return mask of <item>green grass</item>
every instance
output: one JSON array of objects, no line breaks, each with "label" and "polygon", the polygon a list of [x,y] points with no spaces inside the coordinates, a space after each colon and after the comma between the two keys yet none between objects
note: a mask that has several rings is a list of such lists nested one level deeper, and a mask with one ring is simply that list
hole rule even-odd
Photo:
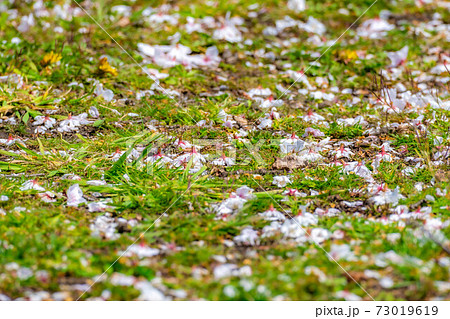
[{"label": "green grass", "polygon": [[[448,255],[450,189],[448,160],[436,165],[433,155],[438,149],[433,140],[438,136],[444,139],[442,147],[449,146],[450,112],[428,105],[419,112],[385,114],[372,103],[375,77],[390,64],[386,53],[409,45],[408,63],[397,80],[386,80],[389,88],[401,83],[414,93],[420,88],[409,79],[408,71],[427,72],[438,63],[425,58],[433,47],[448,53],[449,44],[432,32],[432,38],[411,35],[417,21],[428,20],[437,11],[448,24],[449,12],[432,6],[416,7],[413,1],[404,1],[394,6],[390,1],[380,1],[331,49],[307,73],[308,80],[315,85],[315,77],[327,78],[330,87],[339,87],[332,101],[318,100],[296,93],[303,85],[297,82],[283,98],[284,104],[276,109],[282,115],[266,130],[253,129],[270,109],[262,109],[244,93],[259,86],[271,89],[274,99],[281,96],[279,83],[286,89],[295,82],[283,71],[306,69],[327,46],[317,47],[307,41],[311,34],[289,27],[277,36],[264,36],[262,31],[287,15],[304,22],[312,15],[326,25],[325,41],[337,39],[373,1],[307,1],[308,9],[300,14],[288,10],[284,1],[218,1],[215,7],[198,0],[177,2],[180,25],[151,25],[142,14],[149,5],[159,7],[160,1],[134,1],[131,16],[125,19],[110,9],[124,1],[95,1],[89,12],[142,67],[154,68],[170,75],[159,81],[162,87],[181,93],[172,99],[156,89],[153,95],[136,99],[136,92],[151,89],[153,82],[88,16],[80,15],[66,21],[52,15],[40,17],[28,32],[21,33],[16,29],[21,17],[33,11],[31,6],[17,7],[19,17],[10,22],[5,11],[0,16],[0,76],[17,73],[23,77],[24,86],[17,90],[15,84],[0,82],[0,139],[19,136],[25,144],[0,145],[0,194],[10,198],[0,203],[0,293],[13,299],[23,298],[40,291],[68,293],[63,299],[77,299],[89,285],[106,270],[106,278],[118,273],[135,277],[135,281],[150,281],[172,299],[241,300],[335,300],[337,291],[347,290],[367,300],[371,299],[323,251],[332,252],[336,245],[348,245],[355,258],[335,258],[376,300],[409,300],[450,299],[449,291],[438,291],[434,282],[450,280],[448,270],[442,262]],[[393,215],[393,204],[375,205],[367,192],[368,180],[330,165],[338,142],[351,142],[352,158],[338,160],[363,162],[378,183],[393,189],[398,186],[405,198],[398,202],[413,211],[428,207],[432,210],[429,218],[439,219],[445,224],[439,233],[441,246],[423,233],[424,221],[411,219],[388,223],[386,219]],[[256,246],[232,245],[233,239],[249,226],[261,234],[264,227],[271,225],[258,214],[272,208],[295,216],[322,210],[339,209],[338,216],[319,216],[317,224],[304,226],[309,234],[316,228],[327,229],[331,237],[319,246],[310,241],[297,243],[278,234],[272,237],[260,237]],[[160,148],[165,155],[185,153],[174,142],[177,137],[192,143],[197,139],[217,139],[225,146],[217,154],[231,155],[230,145],[235,145],[237,166],[218,167],[208,162],[196,173],[191,160],[177,168],[147,164],[141,158],[126,159],[134,149],[150,151]],[[175,32],[181,32],[180,44],[190,47],[195,54],[204,53],[208,47],[217,46],[222,60],[217,68],[187,68],[181,65],[165,69],[142,58],[137,49],[137,43],[168,45]],[[273,140],[287,139],[293,132],[310,144],[330,137],[330,149],[320,150],[323,160],[288,170],[274,168],[281,149]],[[244,18],[244,38],[253,40],[252,44],[231,43],[215,39],[211,30],[189,34],[180,26],[186,24],[186,17],[224,17],[227,13]],[[55,129],[43,134],[34,134],[36,116],[48,114],[59,122],[89,110],[97,107],[100,116],[76,132],[59,132]],[[398,24],[387,36],[374,40],[355,37],[357,27],[366,19],[377,17],[383,8],[391,11],[390,23]],[[254,189],[255,198],[246,202],[240,211],[227,218],[218,218],[213,208],[244,184]],[[106,279],[96,283],[81,299],[97,298],[109,289],[112,300],[135,300],[141,293],[136,287],[115,285]],[[117,239],[94,236],[91,228],[96,218],[107,213],[114,219],[134,220],[135,224],[117,227]],[[109,209],[90,213],[86,204],[75,207],[67,207],[66,191],[72,184],[79,184],[88,202],[108,201]],[[222,263],[231,263],[240,268],[249,266],[252,274],[216,279],[213,270]],[[118,256],[137,240],[136,244],[161,249],[155,257]],[[393,161],[381,163],[376,173],[371,165],[383,142],[389,142],[395,153]],[[37,190],[20,190],[21,184],[32,179],[55,194],[55,202],[42,202]],[[107,102],[94,94],[93,79],[114,92],[115,101]],[[395,284],[387,289],[364,272],[369,269],[392,278]],[[368,125],[341,126],[337,119],[363,116]],[[117,76],[100,72],[98,68],[100,57],[106,55]],[[233,128],[224,127],[218,116],[223,109],[239,123]],[[417,131],[406,123],[423,115],[428,134]],[[380,254],[393,251],[403,260],[382,265]],[[307,122],[303,118],[309,109],[325,117],[325,122]],[[258,3],[265,13],[257,18],[248,17],[248,5]],[[423,163],[407,176],[401,170],[417,165],[407,161],[407,157],[421,158]],[[49,65],[42,64],[43,57],[51,52],[60,54],[60,61]],[[291,184],[281,187],[273,184],[273,176],[290,176]],[[426,82],[438,90],[442,100],[448,99],[448,86]],[[307,128],[319,129],[326,137],[301,137]],[[292,187],[306,195],[286,199],[282,192]],[[371,59],[345,59],[354,52],[373,54]],[[263,162],[258,162],[249,152],[248,145],[256,145]],[[32,276],[21,276],[14,263],[32,270]],[[230,139],[246,129],[248,142]],[[344,205],[343,201],[362,201],[362,207],[352,208]],[[216,154],[215,147],[205,146],[201,155]],[[125,152],[116,162],[110,158],[117,150]],[[45,1],[46,8],[51,9],[62,1]],[[43,31],[46,23],[50,31],[61,26],[62,33]],[[355,94],[341,94],[342,88],[352,88]],[[172,291],[182,289],[187,296],[179,297]],[[15,36],[22,40],[18,45],[10,42]],[[282,43],[294,37],[300,40],[296,43]],[[225,292],[228,286],[234,287],[234,295]],[[347,6],[349,16],[337,11]],[[92,180],[101,180],[105,185],[92,185]],[[276,59],[261,55],[271,51]],[[83,87],[67,86],[73,82],[81,83]],[[79,178],[72,180],[65,174],[76,174]],[[78,33],[79,28],[87,28],[88,33]]]}]

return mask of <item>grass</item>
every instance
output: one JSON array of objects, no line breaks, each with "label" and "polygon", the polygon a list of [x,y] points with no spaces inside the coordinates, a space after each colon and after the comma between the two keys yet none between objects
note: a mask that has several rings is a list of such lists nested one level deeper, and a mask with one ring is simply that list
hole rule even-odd
[{"label": "grass", "polygon": [[[296,92],[305,87],[288,76],[284,70],[305,70],[327,46],[316,46],[307,40],[313,35],[290,26],[276,36],[264,35],[262,30],[287,16],[306,22],[311,15],[326,25],[325,41],[336,39],[373,2],[369,0],[308,2],[308,9],[300,13],[291,12],[282,1],[257,1],[259,9],[249,9],[246,1],[218,1],[216,6],[205,5],[204,1],[180,1],[168,12],[179,14],[179,24],[151,24],[143,13],[149,2],[135,0],[129,18],[110,10],[124,1],[95,1],[88,11],[138,63],[169,75],[159,80],[162,87],[179,92],[173,99],[154,88],[153,82],[86,14],[64,19],[52,15],[40,17],[26,33],[17,30],[21,17],[34,11],[31,5],[17,7],[18,18],[9,19],[5,11],[0,16],[0,75],[19,74],[25,83],[18,88],[15,83],[0,82],[0,140],[18,136],[24,143],[0,144],[0,194],[9,198],[0,202],[0,294],[12,299],[33,297],[39,292],[48,292],[48,298],[77,299],[105,270],[107,275],[82,296],[81,300],[100,298],[131,301],[142,296],[135,283],[148,281],[170,299],[243,300],[336,300],[339,291],[348,291],[368,301],[369,297],[353,281],[352,277],[377,300],[411,300],[450,299],[450,290],[439,290],[436,283],[448,281],[449,162],[436,163],[435,153],[449,146],[449,111],[428,104],[416,111],[389,114],[375,107],[374,80],[389,64],[387,53],[409,45],[408,61],[397,79],[385,81],[390,88],[401,82],[411,92],[425,91],[407,77],[410,72],[426,73],[439,62],[426,58],[434,48],[447,53],[449,44],[431,30],[431,37],[411,36],[412,29],[437,11],[448,24],[449,12],[433,6],[416,7],[411,0],[393,6],[390,1],[379,1],[353,28],[306,73],[313,85],[317,76],[329,83],[316,90],[336,95],[331,101]],[[217,46],[221,59],[217,68],[161,67],[141,57],[136,43],[170,45],[174,33],[180,32],[180,44],[190,47],[194,54],[204,53],[208,47]],[[197,139],[216,139],[225,147],[217,153],[232,154],[231,144],[236,148],[236,166],[218,167],[209,160],[196,170],[192,160],[177,168],[145,162],[145,156],[158,150],[177,156],[187,152],[174,143],[178,137],[193,144]],[[426,217],[389,222],[396,204],[373,204],[368,180],[330,164],[339,142],[348,142],[354,155],[338,160],[362,162],[377,182],[404,195],[398,204],[408,206],[410,211],[431,209]],[[310,240],[297,242],[280,234],[261,236],[272,223],[258,214],[272,208],[297,217],[309,212],[317,216],[317,223],[303,227],[311,235],[315,229],[324,229],[330,234],[320,247]],[[324,159],[292,169],[276,169],[274,164],[280,155],[279,141],[294,134],[312,145],[330,137],[330,149],[319,150]],[[223,19],[227,13],[244,18],[240,28],[251,43],[231,43],[213,38],[212,31],[188,33],[184,27],[186,17]],[[275,100],[280,97],[284,104],[276,109],[282,115],[268,129],[255,128],[271,109],[263,109],[247,93],[256,87],[269,88]],[[391,10],[389,21],[397,27],[375,41],[355,36],[362,21],[379,16],[381,9]],[[244,184],[254,190],[255,198],[247,201],[238,212],[227,218],[219,218],[214,208]],[[73,132],[57,132],[60,122],[93,109],[97,109],[100,115]],[[86,203],[73,207],[67,206],[67,189],[78,183],[88,203],[101,202],[108,206],[93,212]],[[120,256],[135,240],[137,245],[159,249],[157,256],[141,258],[135,254]],[[116,224],[113,238],[94,231],[97,218],[107,215]],[[239,245],[235,238],[248,226],[259,232],[256,245]],[[54,128],[36,135],[34,122],[40,115],[48,115],[58,121]],[[22,184],[31,179],[52,193],[53,202],[43,202],[39,190],[20,190]],[[385,141],[393,148],[393,160],[381,162],[376,172],[372,164]],[[214,272],[222,264],[232,264],[251,273],[217,277]],[[448,101],[448,84],[425,80],[428,88],[436,89],[440,99]],[[95,94],[94,79],[113,92],[114,100],[109,102]],[[433,241],[423,232],[425,225],[438,220],[443,223]],[[99,60],[105,55],[117,75],[99,71]],[[345,126],[337,120],[363,116],[368,123]],[[225,110],[236,123],[232,128],[221,125],[220,110]],[[122,285],[111,279],[118,274],[133,276],[133,285]],[[274,176],[289,176],[291,183],[283,187],[273,184]],[[425,128],[417,131],[407,124],[422,115]],[[319,113],[326,121],[306,122],[308,110]],[[307,128],[319,129],[325,137],[302,136]],[[295,187],[303,196],[285,198],[284,190]],[[330,252],[349,274],[345,275],[323,250]],[[45,1],[45,8],[50,12],[63,1]],[[58,62],[46,63],[45,56],[50,53],[59,54]],[[136,92],[153,89],[154,93],[137,100]],[[201,148],[201,155],[216,154],[214,146]],[[383,276],[393,279],[392,287],[380,284]],[[248,150],[255,146],[262,161],[258,161]],[[361,207],[345,206],[344,202],[362,201]],[[246,130],[246,142],[232,138]],[[265,9],[256,19],[247,12]],[[277,85],[288,88],[292,91],[283,96]],[[358,59],[358,52],[374,55],[367,59]],[[350,248],[347,255],[337,251],[340,246]],[[379,278],[370,277],[366,270],[377,271]],[[339,8],[348,8],[349,15],[338,13]],[[339,208],[339,214],[319,214]],[[444,138],[441,147],[433,141],[438,137]],[[414,168],[411,174],[401,173],[407,167]],[[343,88],[353,89],[353,93],[341,92]],[[43,31],[58,27],[60,32]],[[22,41],[16,45],[12,39],[16,37]],[[135,149],[141,154],[132,158]],[[152,1],[153,8],[162,4]],[[286,42],[295,37],[299,42]]]}]

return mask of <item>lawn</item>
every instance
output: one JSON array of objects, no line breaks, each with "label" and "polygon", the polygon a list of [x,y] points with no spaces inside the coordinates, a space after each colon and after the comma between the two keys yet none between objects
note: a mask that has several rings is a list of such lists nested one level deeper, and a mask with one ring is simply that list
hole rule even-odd
[{"label": "lawn", "polygon": [[439,0],[374,1],[370,0],[305,0],[252,0],[208,1],[33,0],[0,2],[0,300],[450,300],[450,5]]}]

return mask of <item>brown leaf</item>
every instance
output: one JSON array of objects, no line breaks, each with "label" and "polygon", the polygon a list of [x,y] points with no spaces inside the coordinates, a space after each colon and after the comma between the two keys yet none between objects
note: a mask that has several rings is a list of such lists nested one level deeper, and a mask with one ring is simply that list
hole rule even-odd
[{"label": "brown leaf", "polygon": [[274,164],[273,163],[273,168],[278,169],[290,169],[290,170],[306,166],[307,163],[301,158],[294,154],[292,154],[286,156],[282,158],[276,158],[276,160]]},{"label": "brown leaf", "polygon": [[248,123],[248,121],[242,116],[235,116],[237,115],[233,116],[233,118],[240,126],[244,128],[247,127]]},{"label": "brown leaf", "polygon": [[117,26],[124,27],[130,24],[130,19],[127,17],[123,17],[123,18],[119,20],[117,24],[119,25]]},{"label": "brown leaf", "polygon": [[443,170],[437,170],[435,176],[436,180],[440,182],[449,182],[450,180],[450,173]]}]

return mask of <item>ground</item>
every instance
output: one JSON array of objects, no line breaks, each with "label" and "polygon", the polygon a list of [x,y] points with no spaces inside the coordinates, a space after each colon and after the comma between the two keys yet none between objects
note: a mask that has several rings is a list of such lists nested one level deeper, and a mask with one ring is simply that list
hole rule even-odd
[{"label": "ground", "polygon": [[436,0],[397,1],[347,0],[305,1],[298,0],[168,1],[0,1],[0,300],[435,300],[450,299],[450,171],[450,93],[450,12],[448,2]]}]

